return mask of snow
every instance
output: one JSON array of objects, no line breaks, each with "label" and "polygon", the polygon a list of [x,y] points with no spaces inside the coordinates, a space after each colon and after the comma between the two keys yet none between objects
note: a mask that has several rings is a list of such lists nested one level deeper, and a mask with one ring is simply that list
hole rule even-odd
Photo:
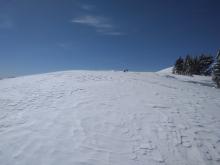
[{"label": "snow", "polygon": [[220,165],[220,91],[214,87],[210,77],[195,76],[191,77],[173,75],[168,72],[149,73],[105,71],[67,71],[28,76],[9,79],[0,80],[0,165],[7,165],[86,165],[141,165],[145,164],[154,165],[210,165]]},{"label": "snow", "polygon": [[163,69],[157,72],[158,73],[169,74],[173,73],[172,72],[173,67],[170,67]]}]

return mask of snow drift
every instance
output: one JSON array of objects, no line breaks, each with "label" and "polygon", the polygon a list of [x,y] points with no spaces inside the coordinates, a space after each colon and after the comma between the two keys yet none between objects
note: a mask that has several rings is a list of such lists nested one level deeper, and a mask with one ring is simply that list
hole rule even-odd
[{"label": "snow drift", "polygon": [[177,76],[167,73],[153,73],[117,72],[67,71],[0,80],[0,165],[62,165],[140,165],[144,164],[155,165],[203,165],[207,164],[218,165],[220,161],[220,91],[214,88],[210,77],[203,77],[197,76],[191,77]]}]

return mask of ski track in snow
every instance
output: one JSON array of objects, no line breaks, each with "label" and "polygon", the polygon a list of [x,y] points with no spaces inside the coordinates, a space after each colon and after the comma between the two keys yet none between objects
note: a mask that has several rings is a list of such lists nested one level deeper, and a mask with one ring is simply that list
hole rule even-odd
[{"label": "ski track in snow", "polygon": [[69,165],[139,165],[147,164],[154,165],[220,165],[220,91],[209,86],[203,86],[189,82],[193,81],[212,82],[206,78],[196,77],[192,78],[154,73],[139,73],[76,71],[68,71],[0,80],[0,165],[58,165],[62,164]]}]

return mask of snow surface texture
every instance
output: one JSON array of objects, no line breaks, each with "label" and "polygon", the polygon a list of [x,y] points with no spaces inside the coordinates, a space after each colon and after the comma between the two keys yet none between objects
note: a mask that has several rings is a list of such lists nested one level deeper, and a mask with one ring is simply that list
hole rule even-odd
[{"label": "snow surface texture", "polygon": [[210,77],[188,77],[162,73],[153,73],[117,72],[67,71],[0,80],[0,165],[7,165],[147,165],[220,165],[220,90],[214,88]]}]

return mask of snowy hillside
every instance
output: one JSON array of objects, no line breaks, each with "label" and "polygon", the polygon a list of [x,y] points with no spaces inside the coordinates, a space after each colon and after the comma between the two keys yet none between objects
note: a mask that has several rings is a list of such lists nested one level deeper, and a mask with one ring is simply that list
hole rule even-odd
[{"label": "snowy hillside", "polygon": [[172,72],[173,67],[168,67],[170,68],[163,69],[157,72],[158,73],[169,74],[173,73]]},{"label": "snowy hillside", "polygon": [[220,90],[214,88],[210,78],[197,76],[193,77],[177,76],[161,73],[110,72],[74,71],[67,71],[0,80],[0,165],[7,165],[128,165],[198,165],[220,165]]}]

